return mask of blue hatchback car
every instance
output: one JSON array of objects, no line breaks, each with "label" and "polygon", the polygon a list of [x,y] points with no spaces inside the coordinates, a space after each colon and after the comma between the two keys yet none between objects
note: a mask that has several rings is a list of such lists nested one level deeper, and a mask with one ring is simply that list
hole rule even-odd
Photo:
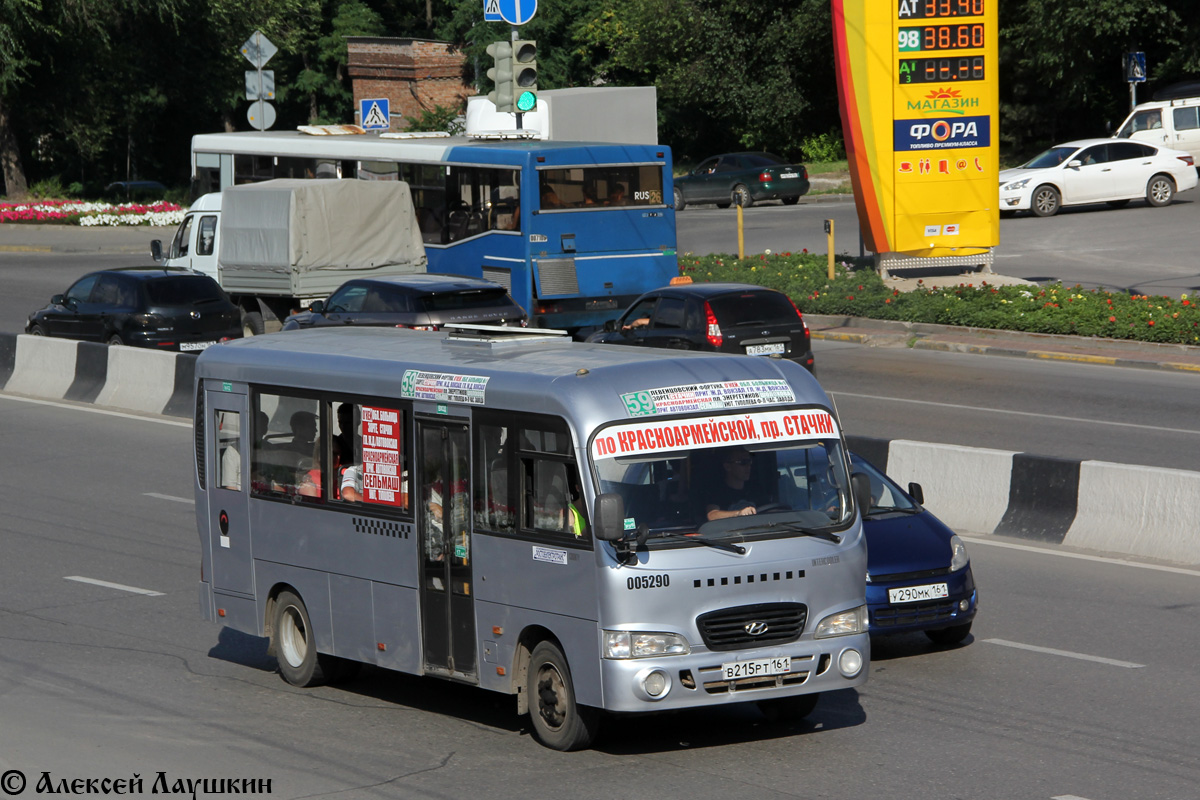
[{"label": "blue hatchback car", "polygon": [[956,534],[923,506],[923,493],[919,484],[911,483],[906,492],[881,471],[857,454],[851,453],[852,471],[868,474],[871,484],[872,505],[864,517],[864,528],[868,549],[868,569],[866,591],[871,635],[878,635],[922,631],[936,644],[957,644],[969,635],[977,609],[978,599],[969,559],[964,544]]}]

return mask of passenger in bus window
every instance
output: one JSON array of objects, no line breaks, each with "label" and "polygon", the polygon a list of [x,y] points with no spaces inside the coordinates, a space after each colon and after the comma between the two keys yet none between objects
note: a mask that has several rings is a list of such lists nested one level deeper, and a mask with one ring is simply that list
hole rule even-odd
[{"label": "passenger in bus window", "polygon": [[541,195],[541,209],[548,209],[559,208],[561,205],[558,195],[554,189],[547,185],[542,188]]},{"label": "passenger in bus window", "polygon": [[[319,447],[314,457],[313,465],[301,479],[297,488],[297,494],[308,497],[320,498],[324,497],[324,473],[322,467],[322,458]],[[332,455],[332,474],[339,476],[343,453],[341,442],[337,437],[333,437],[331,441]]]},{"label": "passenger in bus window", "polygon": [[362,468],[360,464],[352,464],[344,468],[341,473],[340,494],[342,500],[350,502],[361,502],[363,486]]},{"label": "passenger in bus window", "polygon": [[709,491],[705,508],[707,520],[712,520],[756,514],[757,510],[750,481],[754,463],[753,455],[743,447],[735,447],[724,451],[721,458],[722,480]]},{"label": "passenger in bus window", "polygon": [[625,205],[625,199],[626,191],[624,185],[620,183],[616,183],[610,192],[606,205],[611,206],[621,206]]},{"label": "passenger in bus window", "polygon": [[286,446],[289,450],[302,456],[311,456],[313,449],[318,427],[317,418],[313,412],[300,410],[293,413],[290,418],[289,422],[292,433],[292,441]]},{"label": "passenger in bus window", "polygon": [[335,438],[340,442],[341,450],[345,461],[353,460],[354,454],[354,404],[347,402],[343,402],[339,405],[336,413],[339,431]]}]

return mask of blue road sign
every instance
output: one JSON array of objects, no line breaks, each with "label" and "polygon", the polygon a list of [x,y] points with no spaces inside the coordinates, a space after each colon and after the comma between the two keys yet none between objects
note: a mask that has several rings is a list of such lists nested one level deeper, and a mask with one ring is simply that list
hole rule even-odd
[{"label": "blue road sign", "polygon": [[1126,54],[1126,80],[1132,83],[1146,81],[1146,61],[1145,52],[1131,52]]},{"label": "blue road sign", "polygon": [[499,8],[499,0],[484,0],[484,22],[499,22],[503,21]]},{"label": "blue road sign", "polygon": [[536,12],[537,8],[537,0],[497,0],[498,9],[502,20],[512,25],[522,25],[530,21]]},{"label": "blue road sign", "polygon": [[390,128],[390,103],[388,98],[379,98],[377,99],[366,99],[360,100],[359,118],[361,127],[368,130],[374,129],[378,130]]}]

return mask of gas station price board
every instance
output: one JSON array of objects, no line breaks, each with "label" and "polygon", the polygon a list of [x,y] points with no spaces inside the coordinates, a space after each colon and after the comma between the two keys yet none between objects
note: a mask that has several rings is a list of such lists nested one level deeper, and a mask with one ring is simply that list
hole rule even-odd
[{"label": "gas station price board", "polygon": [[848,158],[864,240],[874,252],[938,257],[983,252],[995,246],[999,240],[997,130],[998,94],[997,69],[997,0],[832,0],[839,94]]}]

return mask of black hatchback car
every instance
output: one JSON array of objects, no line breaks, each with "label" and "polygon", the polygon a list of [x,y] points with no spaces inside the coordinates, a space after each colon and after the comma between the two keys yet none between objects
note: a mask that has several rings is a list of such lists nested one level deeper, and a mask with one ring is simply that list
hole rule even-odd
[{"label": "black hatchback car", "polygon": [[490,281],[440,273],[417,273],[406,275],[351,280],[342,285],[325,301],[315,301],[309,309],[289,316],[283,324],[283,330],[342,325],[391,326],[423,330],[437,330],[446,323],[524,326],[526,313],[501,285]]},{"label": "black hatchback car", "polygon": [[781,292],[755,285],[727,283],[683,283],[654,290],[639,297],[624,314],[587,338],[589,342],[720,352],[762,356],[777,356],[793,360],[814,371],[814,363],[809,330],[800,312],[791,300]]},{"label": "black hatchback car", "polygon": [[54,296],[46,307],[32,313],[27,320],[26,333],[30,334],[185,352],[201,351],[212,344],[243,336],[240,311],[212,277],[191,270],[156,267],[133,267],[97,271],[80,278],[63,294]]}]

